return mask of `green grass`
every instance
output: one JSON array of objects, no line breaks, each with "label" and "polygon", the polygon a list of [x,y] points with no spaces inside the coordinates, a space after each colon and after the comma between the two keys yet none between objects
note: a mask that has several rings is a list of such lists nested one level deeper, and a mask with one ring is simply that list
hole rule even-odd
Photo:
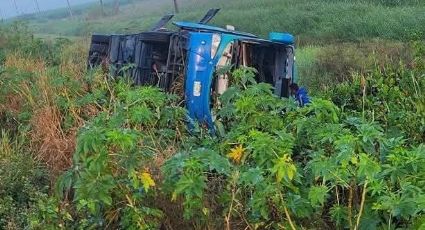
[{"label": "green grass", "polygon": [[[197,20],[210,8],[217,7],[223,9],[211,23],[221,26],[228,24],[235,25],[237,29],[255,33],[265,37],[271,31],[284,31],[296,34],[299,44],[325,43],[339,41],[357,41],[365,39],[376,38],[395,40],[408,40],[412,34],[419,34],[420,37],[425,38],[425,18],[422,14],[425,10],[425,4],[417,0],[404,1],[390,0],[356,0],[352,1],[304,0],[234,0],[230,1],[224,0],[209,1],[205,0],[180,0],[181,11],[174,20]],[[58,34],[63,35],[85,35],[95,32],[108,32],[112,33],[135,32],[147,29],[164,14],[173,11],[172,1],[158,0],[143,0],[125,4],[121,9],[120,14],[101,17],[99,7],[95,5],[87,6],[74,20],[68,19],[64,10],[62,19],[48,20],[39,18],[31,23],[36,33]]]},{"label": "green grass", "polygon": [[[314,46],[306,46],[301,48],[297,49],[296,57],[297,71],[297,76],[310,76],[314,74],[315,74],[313,71],[315,68],[317,54],[323,49],[322,47]],[[307,82],[302,82],[302,81],[306,79],[306,78],[301,77],[301,84],[306,86]]]},{"label": "green grass", "polygon": [[338,83],[344,82],[351,79],[353,73],[357,73],[364,74],[372,72],[377,69],[384,70],[389,67],[399,66],[401,62],[411,67],[413,61],[415,52],[411,42],[392,41],[380,39],[370,39],[370,40],[359,42],[349,42],[335,43],[324,45],[308,45],[297,48],[296,55],[297,71],[301,85],[307,86],[315,94],[320,93],[321,91],[333,86]]}]

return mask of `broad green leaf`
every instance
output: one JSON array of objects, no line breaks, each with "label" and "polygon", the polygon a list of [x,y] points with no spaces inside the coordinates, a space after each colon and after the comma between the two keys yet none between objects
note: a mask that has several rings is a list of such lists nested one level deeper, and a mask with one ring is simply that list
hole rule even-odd
[{"label": "broad green leaf", "polygon": [[369,155],[362,153],[364,154],[360,154],[359,160],[358,169],[357,175],[362,178],[364,178],[367,180],[373,180],[377,175],[377,174],[381,172],[381,168],[378,162],[370,157]]},{"label": "broad green leaf", "polygon": [[289,181],[293,180],[297,170],[295,165],[292,163],[292,159],[288,155],[284,155],[284,156],[276,160],[274,166],[271,170],[272,173],[274,173],[276,178],[277,182],[281,182],[284,178]]},{"label": "broad green leaf", "polygon": [[320,205],[323,206],[328,196],[328,188],[325,186],[313,186],[312,188],[311,186],[308,196],[310,201],[312,205],[312,206],[316,206]]}]

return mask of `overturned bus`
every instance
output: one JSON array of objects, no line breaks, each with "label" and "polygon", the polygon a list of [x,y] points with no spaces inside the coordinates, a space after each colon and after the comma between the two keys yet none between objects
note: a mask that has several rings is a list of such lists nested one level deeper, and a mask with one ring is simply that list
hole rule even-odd
[{"label": "overturned bus", "polygon": [[269,83],[274,86],[274,93],[280,97],[289,97],[289,84],[294,82],[294,60],[294,39],[292,34],[271,32],[268,39],[263,39],[249,33],[235,31],[232,26],[227,26],[226,29],[206,24],[218,13],[219,9],[212,9],[198,22],[173,22],[178,29],[174,31],[167,30],[163,27],[172,19],[173,15],[166,15],[149,31],[136,34],[120,35],[93,35],[89,53],[88,68],[93,68],[100,65],[110,66],[110,74],[114,76],[126,76],[131,78],[136,85],[148,85],[157,86],[167,92],[183,94],[190,119],[206,125],[212,130],[214,129],[213,118],[211,111],[213,94],[221,94],[228,88],[229,80],[226,74],[215,74],[218,69],[231,65],[234,69],[245,65],[257,69],[257,81]]}]

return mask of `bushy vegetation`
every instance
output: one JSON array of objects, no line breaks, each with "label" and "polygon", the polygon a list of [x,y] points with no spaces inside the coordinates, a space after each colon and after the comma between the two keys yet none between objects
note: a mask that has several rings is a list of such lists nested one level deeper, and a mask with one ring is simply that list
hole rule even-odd
[{"label": "bushy vegetation", "polygon": [[[324,49],[315,47],[305,48],[304,64],[312,66],[309,79],[319,79],[316,70],[335,80],[314,81],[315,96],[309,106],[298,108],[292,99],[281,99],[274,96],[270,85],[255,82],[252,68],[240,69],[231,73],[233,86],[220,97],[221,106],[216,111],[216,131],[214,135],[200,125],[188,131],[185,111],[176,95],[165,94],[156,88],[131,86],[126,79],[112,80],[102,70],[86,71],[86,44],[84,40],[73,42],[63,38],[48,42],[34,38],[25,25],[17,24],[12,27],[1,27],[0,44],[2,56],[0,64],[0,123],[2,128],[0,140],[0,229],[300,229],[424,229],[425,193],[425,78],[424,45],[419,36],[408,44],[387,45],[376,42],[361,45],[343,44]],[[417,2],[367,1],[374,6],[395,8],[422,4]],[[366,54],[371,49],[377,53]]]},{"label": "bushy vegetation", "polygon": [[[338,107],[330,101],[317,98],[307,107],[298,109],[292,100],[284,100],[274,97],[269,85],[255,83],[250,70],[238,70],[232,74],[237,84],[226,92],[222,97],[223,108],[218,112],[220,130],[216,136],[210,136],[207,131],[200,128],[193,131],[192,135],[185,131],[184,110],[175,106],[173,99],[153,88],[132,88],[121,81],[112,85],[109,104],[105,104],[105,111],[92,118],[79,133],[73,168],[64,174],[58,183],[56,202],[64,199],[65,215],[60,213],[41,219],[40,226],[88,227],[101,228],[158,228],[160,224],[171,223],[171,227],[176,226],[175,221],[185,220],[189,228],[237,229],[250,228],[256,229],[307,228],[331,229],[348,227],[354,229],[405,228],[422,226],[424,169],[425,153],[423,130],[425,126],[423,110],[407,109],[412,105],[423,106],[423,95],[412,91],[410,95],[401,93],[413,86],[422,91],[425,82],[412,72],[406,75],[393,74],[410,84],[400,84],[400,91],[387,91],[389,84],[373,85],[383,79],[391,81],[393,76],[381,73],[381,79],[365,78],[357,90],[366,93],[362,88],[370,84],[376,88],[377,97],[363,94],[361,100],[353,100],[350,109],[344,106]],[[391,112],[372,115],[375,110],[369,107],[373,100],[416,100],[409,105],[402,102],[391,105]],[[401,112],[417,119],[409,119],[409,124],[420,129],[409,132],[390,132],[391,128],[409,127],[400,119],[392,120],[392,116]],[[183,213],[176,218],[175,213],[167,216],[174,203],[182,207]],[[344,100],[349,95],[355,98],[358,92],[341,95]],[[345,89],[342,84],[334,90]],[[73,199],[67,197],[72,190]]]},{"label": "bushy vegetation", "polygon": [[[68,118],[75,114],[73,108],[61,110],[60,106],[69,100],[61,103],[61,99],[72,99],[82,85],[74,86],[85,65],[77,55],[79,51],[65,39],[59,39],[53,43],[48,42],[35,38],[24,24],[17,23],[9,27],[0,27],[0,50],[3,55],[0,64],[0,119],[1,127],[0,162],[0,229],[23,229],[29,227],[40,210],[37,204],[48,196],[56,178],[64,169],[69,167],[74,149],[73,144],[73,129],[67,129]],[[78,66],[74,59],[82,62],[83,66]],[[68,56],[66,52],[72,49],[73,53]],[[71,125],[75,129],[77,122]]]},{"label": "bushy vegetation", "polygon": [[46,176],[46,170],[31,154],[32,150],[28,146],[26,142],[28,140],[23,136],[17,136],[13,137],[6,131],[2,129],[0,140],[0,229],[21,229],[30,225],[31,215],[37,212],[36,203],[41,199],[47,196],[49,189],[49,182]]}]

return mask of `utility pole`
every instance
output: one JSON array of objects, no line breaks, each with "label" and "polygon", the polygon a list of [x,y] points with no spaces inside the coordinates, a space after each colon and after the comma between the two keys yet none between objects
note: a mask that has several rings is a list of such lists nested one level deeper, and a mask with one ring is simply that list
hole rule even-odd
[{"label": "utility pole", "polygon": [[3,22],[4,18],[3,12],[1,8],[0,9],[0,22]]},{"label": "utility pole", "polygon": [[99,0],[101,8],[101,12],[102,16],[105,16],[105,14],[103,0]]},{"label": "utility pole", "polygon": [[38,0],[34,0],[38,13],[40,14],[41,12],[39,5]]},{"label": "utility pole", "polygon": [[175,13],[179,13],[179,10],[177,0],[173,0],[174,5],[174,9]]},{"label": "utility pole", "polygon": [[115,0],[114,13],[114,14],[118,14],[119,13],[119,9],[120,5],[119,0]]},{"label": "utility pole", "polygon": [[69,0],[66,0],[67,2],[69,14],[72,19],[73,17],[73,15],[71,7]]},{"label": "utility pole", "polygon": [[21,14],[19,12],[18,6],[16,2],[16,0],[13,0],[14,5],[16,12],[17,15]]}]

